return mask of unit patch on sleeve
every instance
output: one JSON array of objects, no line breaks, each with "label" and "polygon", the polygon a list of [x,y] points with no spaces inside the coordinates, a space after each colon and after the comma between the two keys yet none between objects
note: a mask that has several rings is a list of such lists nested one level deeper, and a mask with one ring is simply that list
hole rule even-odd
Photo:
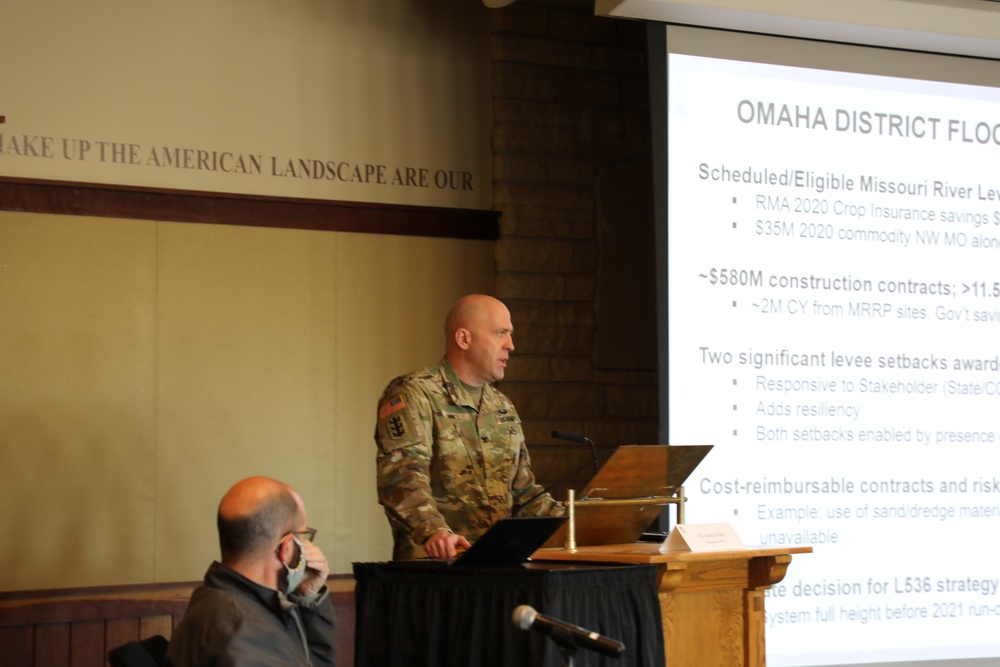
[{"label": "unit patch on sleeve", "polygon": [[402,417],[397,415],[386,420],[386,427],[388,433],[392,439],[397,440],[407,435],[407,430],[406,421]]},{"label": "unit patch on sleeve", "polygon": [[378,408],[378,429],[380,436],[380,445],[386,450],[404,447],[414,444],[420,440],[420,430],[414,420],[413,409],[407,404],[407,400],[402,393],[386,399]]}]

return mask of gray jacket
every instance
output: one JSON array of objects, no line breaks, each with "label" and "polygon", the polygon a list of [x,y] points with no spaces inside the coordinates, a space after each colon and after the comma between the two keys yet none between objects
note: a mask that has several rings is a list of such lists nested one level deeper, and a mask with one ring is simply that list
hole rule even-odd
[{"label": "gray jacket", "polygon": [[294,666],[333,667],[336,635],[333,606],[326,587],[315,600],[292,595],[287,598],[276,591],[256,584],[225,565],[215,561],[205,574],[204,584],[194,591],[183,619],[173,632],[167,654],[167,664],[175,667],[228,666]]}]

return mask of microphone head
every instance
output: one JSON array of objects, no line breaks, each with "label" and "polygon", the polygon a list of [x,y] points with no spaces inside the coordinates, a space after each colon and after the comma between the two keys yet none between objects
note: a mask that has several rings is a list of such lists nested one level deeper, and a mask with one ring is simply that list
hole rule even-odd
[{"label": "microphone head", "polygon": [[580,434],[566,432],[558,430],[554,430],[550,433],[552,437],[557,439],[582,443],[587,442],[587,438]]},{"label": "microphone head", "polygon": [[512,616],[514,624],[519,628],[523,630],[530,630],[538,614],[534,608],[528,605],[519,605],[513,612]]}]

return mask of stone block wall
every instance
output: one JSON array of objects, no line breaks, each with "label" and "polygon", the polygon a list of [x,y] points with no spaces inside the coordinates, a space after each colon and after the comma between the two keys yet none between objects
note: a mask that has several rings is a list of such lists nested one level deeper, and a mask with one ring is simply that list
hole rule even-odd
[{"label": "stone block wall", "polygon": [[592,473],[588,448],[552,439],[552,429],[585,434],[598,445],[602,458],[619,444],[655,444],[658,430],[650,122],[645,27],[644,23],[593,16],[593,3],[576,0],[523,0],[492,12],[494,207],[501,212],[500,235],[496,250],[497,294],[511,309],[515,330],[515,352],[501,389],[513,398],[524,422],[535,471],[543,485],[570,477],[567,486],[581,486]]}]

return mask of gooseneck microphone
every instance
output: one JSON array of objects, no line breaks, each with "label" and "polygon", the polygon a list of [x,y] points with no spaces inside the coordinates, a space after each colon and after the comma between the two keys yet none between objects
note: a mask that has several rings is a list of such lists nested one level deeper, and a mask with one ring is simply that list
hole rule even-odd
[{"label": "gooseneck microphone", "polygon": [[[523,503],[517,504],[512,510],[512,516],[518,516],[524,509],[532,504],[538,499],[543,497],[557,487],[571,480],[586,467],[586,463],[575,470],[569,475],[549,485]],[[595,445],[591,440],[582,435],[555,430],[551,432],[553,438],[583,443],[589,443],[591,450],[593,465],[596,473],[599,469]]]},{"label": "gooseneck microphone", "polygon": [[553,430],[551,433],[552,438],[569,441],[589,444],[591,449],[593,465],[595,470],[595,475],[599,470],[599,468],[596,451],[596,446],[592,440],[581,434],[570,433],[557,430]]},{"label": "gooseneck microphone", "polygon": [[540,614],[532,607],[528,605],[520,605],[513,611],[513,620],[515,625],[522,630],[533,630],[550,636],[557,642],[588,649],[617,659],[625,650],[624,644],[615,640],[603,636],[595,632]]}]

